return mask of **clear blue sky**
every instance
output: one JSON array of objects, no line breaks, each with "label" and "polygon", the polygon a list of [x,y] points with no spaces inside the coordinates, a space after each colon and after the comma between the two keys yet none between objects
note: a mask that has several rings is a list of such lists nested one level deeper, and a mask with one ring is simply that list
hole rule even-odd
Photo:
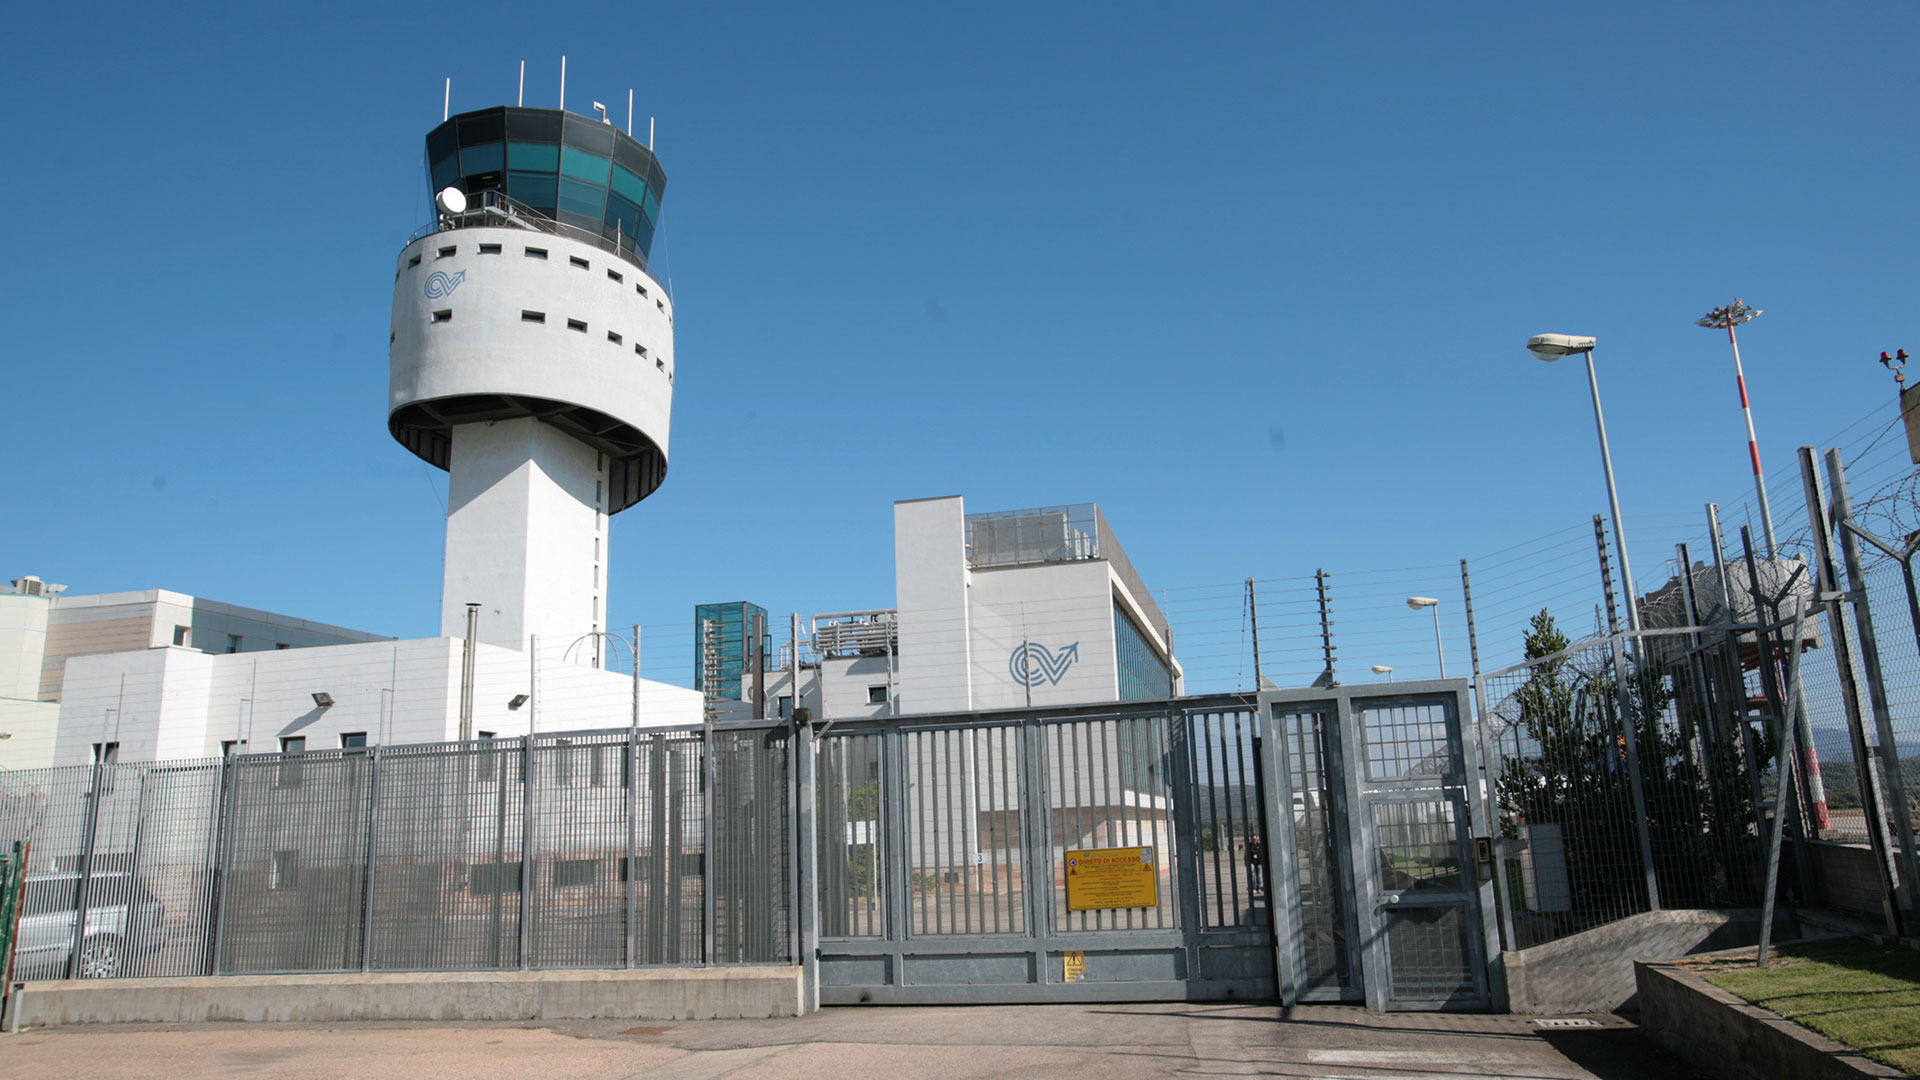
[{"label": "clear blue sky", "polygon": [[[428,214],[421,148],[450,75],[455,112],[513,102],[518,61],[527,60],[528,105],[554,105],[565,52],[571,106],[597,99],[659,118],[658,150],[670,177],[656,262],[672,278],[679,364],[669,478],[658,495],[614,520],[611,621],[648,625],[648,675],[685,681],[692,604],[750,598],[781,614],[890,604],[892,500],[960,492],[976,510],[1099,501],[1146,579],[1215,646],[1208,664],[1231,683],[1239,580],[1439,566],[1385,582],[1375,599],[1432,590],[1458,637],[1455,562],[1533,541],[1555,564],[1591,570],[1581,531],[1604,503],[1583,373],[1527,358],[1524,339],[1543,330],[1596,334],[1615,456],[1644,589],[1663,581],[1661,545],[1695,532],[1701,503],[1751,491],[1726,344],[1692,320],[1738,295],[1768,311],[1742,339],[1768,469],[1792,484],[1794,446],[1893,419],[1892,384],[1873,357],[1915,334],[1916,6],[1912,4],[576,5],[470,5],[29,5],[10,18],[0,81],[7,107],[4,456],[9,486],[0,571],[39,574],[81,593],[159,587],[406,637],[436,632],[446,478],[395,445],[383,427],[392,258]],[[1376,618],[1405,639],[1405,673],[1420,674],[1421,618],[1385,602]]]}]

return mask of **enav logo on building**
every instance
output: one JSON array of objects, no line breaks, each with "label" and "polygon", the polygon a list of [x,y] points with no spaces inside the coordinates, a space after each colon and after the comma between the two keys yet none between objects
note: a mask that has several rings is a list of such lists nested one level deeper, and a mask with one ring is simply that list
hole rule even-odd
[{"label": "enav logo on building", "polygon": [[1037,687],[1046,684],[1056,685],[1076,660],[1078,653],[1078,642],[1074,643],[1055,653],[1042,644],[1035,642],[1026,642],[1012,651],[1009,660],[1009,671],[1016,683],[1029,687]]},{"label": "enav logo on building", "polygon": [[429,275],[425,283],[425,294],[428,298],[439,299],[449,295],[462,283],[467,273],[463,269],[450,275],[443,271],[436,270]]}]

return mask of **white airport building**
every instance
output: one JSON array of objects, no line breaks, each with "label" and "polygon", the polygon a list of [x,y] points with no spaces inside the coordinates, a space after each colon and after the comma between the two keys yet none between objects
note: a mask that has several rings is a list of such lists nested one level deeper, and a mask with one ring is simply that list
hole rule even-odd
[{"label": "white airport building", "polygon": [[1174,654],[1170,625],[1095,504],[968,514],[961,496],[896,502],[894,540],[896,608],[813,615],[797,664],[790,649],[769,661],[777,667],[765,674],[766,697],[781,716],[791,708],[796,671],[802,703],[816,720],[970,712],[1007,708],[1164,699],[1183,693],[1183,672]]}]

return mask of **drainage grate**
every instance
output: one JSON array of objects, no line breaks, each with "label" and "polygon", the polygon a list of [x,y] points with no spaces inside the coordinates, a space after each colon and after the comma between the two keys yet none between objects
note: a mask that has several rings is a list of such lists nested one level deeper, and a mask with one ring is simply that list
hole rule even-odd
[{"label": "drainage grate", "polygon": [[1558,1029],[1565,1028],[1596,1028],[1602,1025],[1598,1022],[1590,1019],[1580,1018],[1537,1018],[1530,1021],[1535,1027]]}]

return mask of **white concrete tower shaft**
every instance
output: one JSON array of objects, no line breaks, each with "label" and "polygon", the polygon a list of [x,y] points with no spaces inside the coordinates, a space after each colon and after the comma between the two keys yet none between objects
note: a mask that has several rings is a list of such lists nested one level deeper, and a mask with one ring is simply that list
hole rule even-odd
[{"label": "white concrete tower shaft", "polygon": [[[523,164],[552,163],[560,180],[543,188],[518,172],[460,176],[469,205],[458,213],[439,213],[434,229],[405,246],[396,269],[390,360],[389,430],[417,456],[450,471],[441,635],[462,636],[467,603],[481,604],[479,638],[491,644],[525,649],[530,635],[559,644],[606,628],[610,516],[650,495],[665,475],[674,368],[671,301],[645,268],[645,252],[620,217],[597,232],[584,226],[594,197],[610,216],[659,202],[618,199],[620,155],[593,155],[591,139],[618,133],[590,127],[573,137],[580,119],[566,114],[567,139],[542,154],[538,144],[509,143]],[[453,160],[484,165],[502,159],[498,143],[469,148],[464,130]],[[507,109],[452,118],[447,125],[503,112],[509,139],[516,116],[563,121],[550,110]],[[524,204],[489,183],[546,193],[559,207]],[[614,184],[595,185],[577,177],[611,174]],[[635,142],[618,153],[646,152]]]}]

